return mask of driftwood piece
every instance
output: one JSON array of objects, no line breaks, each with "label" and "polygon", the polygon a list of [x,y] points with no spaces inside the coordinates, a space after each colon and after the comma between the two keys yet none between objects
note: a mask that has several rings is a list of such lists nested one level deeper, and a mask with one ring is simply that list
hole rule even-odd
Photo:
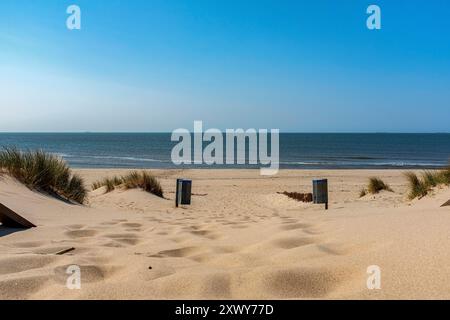
[{"label": "driftwood piece", "polygon": [[62,255],[64,254],[72,251],[76,249],[74,247],[70,247],[72,248],[69,248],[56,252],[55,255]]},{"label": "driftwood piece", "polygon": [[0,203],[0,222],[1,222],[3,226],[15,228],[28,228],[37,227],[34,224],[18,214],[10,209],[4,205]]}]

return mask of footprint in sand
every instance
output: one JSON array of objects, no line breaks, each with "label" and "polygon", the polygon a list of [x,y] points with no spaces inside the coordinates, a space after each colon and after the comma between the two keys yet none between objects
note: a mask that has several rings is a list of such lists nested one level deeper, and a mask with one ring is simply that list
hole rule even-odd
[{"label": "footprint in sand", "polygon": [[142,224],[138,223],[135,223],[127,222],[125,223],[121,223],[121,227],[124,227],[126,232],[137,232],[142,231],[141,226],[142,228]]},{"label": "footprint in sand", "polygon": [[143,275],[144,280],[148,281],[153,280],[154,280],[170,276],[176,273],[175,269],[167,266],[161,267],[155,266],[157,267],[154,267],[150,270],[144,270],[146,271]]},{"label": "footprint in sand", "polygon": [[0,259],[0,275],[10,274],[17,273],[25,271],[32,269],[39,269],[44,267],[52,263],[57,260],[57,256],[33,255],[22,255],[24,256],[10,257]]},{"label": "footprint in sand", "polygon": [[156,254],[152,255],[149,255],[149,257],[156,257],[160,258],[167,257],[173,257],[178,258],[183,257],[187,257],[194,254],[198,253],[202,251],[202,248],[198,247],[182,247],[184,248],[180,248],[174,249],[161,251]]},{"label": "footprint in sand", "polygon": [[231,228],[236,229],[244,229],[249,227],[248,225],[244,224],[239,224],[231,226]]},{"label": "footprint in sand", "polygon": [[304,223],[289,223],[284,225],[280,227],[280,229],[288,231],[290,230],[303,229],[310,228],[312,225]]},{"label": "footprint in sand", "polygon": [[317,245],[317,248],[321,251],[332,255],[336,255],[339,256],[348,254],[352,251],[350,249],[338,244],[333,244],[329,243],[331,244],[323,244]]},{"label": "footprint in sand", "polygon": [[[9,279],[0,281],[0,300],[10,300],[25,299],[41,289],[46,286],[46,283],[52,278],[49,276],[25,276],[27,277],[13,278]],[[15,290],[11,290],[12,287]]]},{"label": "footprint in sand", "polygon": [[133,233],[120,233],[116,234],[108,234],[104,236],[120,243],[128,245],[136,245],[139,241],[139,239],[137,235]]},{"label": "footprint in sand", "polygon": [[290,217],[282,217],[280,218],[284,221],[281,223],[285,224],[289,224],[298,222],[298,220]]},{"label": "footprint in sand", "polygon": [[206,230],[194,230],[196,231],[191,231],[191,234],[195,234],[193,235],[204,237],[208,239],[215,240],[221,237],[216,233],[212,231]]},{"label": "footprint in sand", "polygon": [[178,236],[180,237],[176,237],[170,238],[170,240],[176,243],[182,243],[190,240],[192,238],[188,236]]},{"label": "footprint in sand", "polygon": [[65,236],[66,235],[72,238],[82,238],[95,236],[97,233],[97,231],[96,230],[88,229],[82,229],[78,230],[73,230],[65,232]]},{"label": "footprint in sand", "polygon": [[100,246],[111,248],[122,248],[125,246],[120,243],[112,240],[107,242],[99,245],[102,245]]},{"label": "footprint in sand", "polygon": [[151,217],[144,217],[144,219],[152,222],[159,222],[163,220],[157,218]]},{"label": "footprint in sand", "polygon": [[[80,268],[81,273],[83,282],[89,283],[101,281],[107,279],[115,270],[116,272],[117,267],[111,266],[106,267],[106,266],[89,265],[77,264]],[[67,268],[71,265],[65,265],[63,266],[59,266],[54,269],[54,279],[60,283],[65,284],[67,280],[67,272],[66,274]]]},{"label": "footprint in sand", "polygon": [[216,253],[220,254],[227,253],[232,253],[237,252],[241,249],[239,247],[233,246],[216,246],[218,247],[213,247],[213,252]]},{"label": "footprint in sand", "polygon": [[261,281],[263,284],[264,288],[277,297],[284,298],[320,298],[325,296],[337,287],[347,277],[346,273],[333,270],[314,269],[304,268],[289,268],[270,272],[269,272],[262,277]]},{"label": "footprint in sand", "polygon": [[239,248],[232,246],[217,246],[213,247],[210,247],[206,249],[201,251],[201,253],[189,256],[189,258],[197,262],[202,262],[200,263],[211,261],[217,258],[223,256],[221,255],[231,254],[239,251]]},{"label": "footprint in sand", "polygon": [[202,291],[201,289],[203,295],[208,297],[215,298],[220,298],[222,299],[231,297],[231,276],[227,273],[216,273],[214,274],[208,275],[201,280],[203,280],[201,285]]},{"label": "footprint in sand", "polygon": [[127,222],[125,223],[121,223],[121,226],[132,228],[137,228],[142,227],[142,224],[138,223],[135,223]]},{"label": "footprint in sand", "polygon": [[45,244],[45,242],[43,241],[27,241],[23,242],[19,242],[12,244],[14,247],[19,248],[32,248],[39,247]]},{"label": "footprint in sand", "polygon": [[239,223],[239,222],[234,221],[223,220],[219,221],[215,221],[221,223],[223,225],[235,225]]},{"label": "footprint in sand", "polygon": [[81,224],[73,224],[71,225],[67,225],[66,227],[71,230],[76,230],[81,229],[85,227],[85,225]]},{"label": "footprint in sand", "polygon": [[99,224],[102,226],[111,226],[116,225],[120,222],[112,221],[106,221]]},{"label": "footprint in sand", "polygon": [[309,229],[302,229],[303,232],[310,235],[318,235],[322,233],[322,232],[319,231],[311,228],[307,228]]},{"label": "footprint in sand", "polygon": [[305,237],[285,237],[287,238],[283,238],[277,239],[272,241],[272,244],[279,248],[286,249],[290,249],[299,247],[311,244],[316,243],[317,240],[313,238]]},{"label": "footprint in sand", "polygon": [[199,230],[203,227],[202,226],[196,225],[192,225],[190,226],[182,229],[191,230]]},{"label": "footprint in sand", "polygon": [[124,230],[124,231],[129,232],[139,232],[143,230],[140,228],[127,228],[125,229]]}]

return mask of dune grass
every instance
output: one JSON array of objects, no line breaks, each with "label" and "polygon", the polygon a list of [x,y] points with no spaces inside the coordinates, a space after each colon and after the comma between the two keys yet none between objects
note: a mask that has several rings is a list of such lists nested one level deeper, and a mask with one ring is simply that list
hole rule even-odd
[{"label": "dune grass", "polygon": [[450,166],[445,169],[437,171],[424,171],[420,177],[415,173],[410,171],[405,174],[409,184],[409,195],[408,195],[410,199],[419,198],[419,199],[425,196],[435,187],[441,185],[450,185]]},{"label": "dune grass", "polygon": [[106,192],[110,192],[114,190],[117,186],[119,186],[124,183],[123,182],[122,178],[116,176],[112,178],[105,178],[101,180],[97,181],[92,184],[92,190],[94,190],[104,187],[106,188]]},{"label": "dune grass", "polygon": [[92,184],[92,189],[95,190],[101,187],[106,187],[106,193],[113,191],[117,188],[132,189],[139,188],[145,191],[153,194],[160,197],[163,197],[163,190],[158,180],[153,176],[149,173],[145,171],[137,172],[139,171],[133,171],[121,177],[116,176],[97,181]]},{"label": "dune grass", "polygon": [[22,151],[13,147],[5,147],[0,153],[0,170],[4,173],[8,174],[16,179],[31,189],[67,199],[81,204],[85,201],[87,193],[83,180],[80,176],[72,173],[66,162],[59,157],[41,150],[31,151]]},{"label": "dune grass", "polygon": [[369,183],[367,187],[367,192],[371,193],[372,194],[376,194],[383,190],[389,191],[391,192],[393,191],[389,185],[379,178],[375,177],[371,177],[370,179],[369,177]]},{"label": "dune grass", "polygon": [[429,190],[426,189],[428,189],[425,185],[424,181],[419,178],[414,172],[406,172],[405,175],[408,181],[409,185],[409,193],[408,197],[411,199],[417,198],[415,197],[421,198],[427,194]]}]

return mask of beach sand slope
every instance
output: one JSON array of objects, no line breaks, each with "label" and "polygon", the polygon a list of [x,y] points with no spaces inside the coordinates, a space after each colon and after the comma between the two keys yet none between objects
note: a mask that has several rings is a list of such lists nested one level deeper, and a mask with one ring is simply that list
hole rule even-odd
[{"label": "beach sand slope", "polygon": [[[73,205],[30,190],[7,176],[0,176],[0,202],[36,224],[36,228],[21,230],[0,227],[0,299],[309,299],[313,298],[332,299],[415,299],[450,299],[450,207],[439,207],[450,198],[450,189],[442,188],[421,200],[408,201],[406,181],[401,170],[281,170],[279,176],[261,177],[258,170],[154,170],[165,191],[165,200],[139,190],[116,190],[106,195],[102,189],[91,192],[87,205]],[[322,206],[298,202],[278,193],[285,191],[310,192],[312,178],[329,178],[330,194],[330,209],[326,212]],[[193,178],[193,201],[191,206],[174,208],[175,181],[176,177]],[[394,191],[359,197],[359,191],[371,176],[378,176],[390,184]],[[367,268],[372,265],[380,266],[381,274],[381,290],[367,289]],[[78,265],[81,271],[81,290],[67,289],[67,267]],[[126,172],[122,170],[76,170],[90,183],[99,178]],[[55,253],[75,248],[61,255]]]}]

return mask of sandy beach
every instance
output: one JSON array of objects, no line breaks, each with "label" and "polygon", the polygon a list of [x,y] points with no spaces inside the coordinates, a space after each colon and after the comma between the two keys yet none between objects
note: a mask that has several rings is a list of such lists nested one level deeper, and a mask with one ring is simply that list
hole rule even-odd
[{"label": "sandy beach", "polygon": [[[8,176],[0,176],[0,202],[37,224],[36,228],[23,231],[0,228],[0,299],[308,299],[312,298],[331,299],[446,299],[450,298],[450,236],[450,207],[440,207],[450,196],[449,188],[441,188],[420,200],[408,201],[406,181],[401,170],[281,170],[277,176],[261,177],[258,170],[152,170],[163,186],[166,200],[139,190],[118,190],[105,194],[102,189],[90,192],[87,204],[83,206],[70,204],[30,190]],[[329,178],[330,208],[326,212],[322,205],[298,202],[278,193],[284,191],[310,192],[312,178]],[[193,202],[191,206],[174,208],[175,181],[177,177],[193,178]],[[359,197],[359,192],[370,176],[377,176],[388,182],[394,191]],[[99,178],[124,173],[128,170],[85,170],[75,170],[84,177],[88,184]],[[381,269],[381,290],[367,290],[367,267],[375,264]],[[66,268],[77,264],[81,270],[81,290],[68,290]],[[76,249],[58,256],[54,253],[72,247]]]}]

